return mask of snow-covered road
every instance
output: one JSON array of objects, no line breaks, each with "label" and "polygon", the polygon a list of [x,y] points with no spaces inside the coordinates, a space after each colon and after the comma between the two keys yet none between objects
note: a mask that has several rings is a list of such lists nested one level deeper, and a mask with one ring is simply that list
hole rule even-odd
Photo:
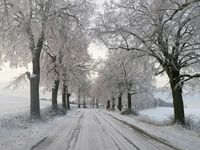
[{"label": "snow-covered road", "polygon": [[64,150],[170,150],[175,148],[169,146],[147,136],[125,124],[101,111],[97,110],[85,109],[81,109],[71,113],[70,116],[63,117],[61,122],[53,127],[50,128],[45,136],[39,139],[35,137],[37,139],[31,139],[36,142],[28,148],[27,146],[25,149],[40,150],[57,150],[55,149]]}]

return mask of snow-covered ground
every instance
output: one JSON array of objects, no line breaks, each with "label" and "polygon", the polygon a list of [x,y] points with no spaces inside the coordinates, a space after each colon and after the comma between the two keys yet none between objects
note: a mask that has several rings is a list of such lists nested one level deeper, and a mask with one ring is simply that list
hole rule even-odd
[{"label": "snow-covered ground", "polygon": [[[167,141],[179,149],[184,150],[199,150],[200,148],[200,132],[192,131],[190,131],[184,128],[179,125],[175,125],[163,126],[148,124],[149,123],[139,121],[138,117],[132,116],[133,115],[126,116],[122,115],[118,112],[110,112],[106,111],[104,112],[130,125],[133,125],[134,127],[139,129],[148,134],[156,137],[160,139],[160,140]],[[162,114],[158,112],[158,116],[160,114]]]},{"label": "snow-covered ground", "polygon": [[[4,116],[11,115],[18,113],[27,111],[28,112],[29,112],[30,104],[30,100],[27,98],[13,96],[1,95],[0,96],[0,118]],[[42,101],[41,99],[40,103],[41,108],[43,108],[47,107],[51,105],[51,102],[49,101]]]},{"label": "snow-covered ground", "polygon": [[[28,120],[29,110],[29,100],[25,98],[16,97],[0,96],[0,150],[26,150],[30,149],[35,150],[46,150],[44,149],[53,150],[57,149],[86,150],[91,150],[95,149],[97,150],[110,149],[114,150],[121,149],[125,150],[134,149],[160,150],[173,149],[176,147],[176,149],[187,150],[199,150],[200,144],[200,132],[195,132],[187,130],[177,125],[171,126],[157,126],[139,121],[137,117],[120,115],[120,112],[108,112],[107,110],[97,109],[76,109],[72,111],[68,111],[66,115],[52,118],[45,109],[51,105],[51,102],[47,101],[41,101],[42,115],[42,121],[36,122],[32,122]],[[141,116],[147,116],[151,119],[160,120],[164,120],[174,113],[172,108],[157,108],[155,109],[151,109],[140,112]],[[186,114],[195,114],[199,115],[199,109],[186,108]],[[163,141],[168,144],[162,144]],[[136,126],[136,129],[132,128]]]},{"label": "snow-covered ground", "polygon": [[[61,117],[57,117],[49,121],[45,122],[32,123],[28,123],[29,125],[27,128],[16,126],[5,131],[6,134],[0,138],[0,150],[29,150],[27,149],[35,150],[53,150],[57,149],[62,150],[105,150],[150,150],[165,150],[184,149],[199,150],[198,148],[200,143],[196,141],[199,140],[197,137],[190,135],[188,136],[196,143],[191,146],[191,142],[189,146],[187,141],[185,145],[182,143],[183,138],[177,139],[175,142],[171,140],[171,142],[165,141],[166,136],[162,137],[163,131],[158,130],[158,127],[152,126],[138,121],[131,117],[123,116],[116,113],[109,112],[104,110],[90,109],[78,109],[73,111],[69,111],[66,115]],[[125,123],[111,117],[112,116],[124,120],[134,125],[141,126],[142,130],[147,130],[148,133],[142,132],[139,130],[133,128]],[[172,138],[170,134],[165,134],[168,135],[169,140]],[[4,129],[9,127],[0,127]],[[105,113],[110,113],[110,116]],[[186,135],[185,139],[189,138]],[[152,135],[156,133],[156,136]],[[180,130],[182,131],[182,127]],[[148,135],[153,134],[150,136]]]},{"label": "snow-covered ground", "polygon": [[[156,108],[148,109],[140,111],[140,114],[144,116],[143,117],[147,116],[148,118],[158,122],[162,122],[167,120],[171,118],[172,117],[174,112],[173,108],[169,107],[158,107]],[[185,114],[187,118],[188,116],[192,118],[193,119],[195,120],[193,121],[199,121],[200,117],[200,108],[185,108]]]},{"label": "snow-covered ground", "polygon": [[25,146],[27,143],[32,142],[32,138],[37,135],[44,134],[44,129],[49,127],[53,125],[53,123],[51,117],[48,113],[48,110],[51,105],[51,101],[45,101],[41,100],[40,103],[41,110],[42,120],[38,122],[31,122],[29,119],[30,102],[29,98],[26,98],[14,96],[0,95],[0,150],[17,150],[21,149],[21,147]]}]

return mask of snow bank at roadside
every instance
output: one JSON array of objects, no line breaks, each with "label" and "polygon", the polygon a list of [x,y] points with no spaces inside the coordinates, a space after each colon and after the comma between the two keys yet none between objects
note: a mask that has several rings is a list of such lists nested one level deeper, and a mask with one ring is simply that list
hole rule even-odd
[{"label": "snow bank at roadside", "polygon": [[[26,112],[18,113],[10,115],[9,118],[0,118],[0,150],[26,150],[27,148],[32,146],[45,136],[50,131],[58,124],[62,121],[63,117],[65,117],[65,115],[59,116],[61,115],[54,116],[53,118],[51,111],[51,107],[47,107],[42,109],[41,110],[41,120],[39,121],[33,120],[35,121],[30,120],[29,118],[29,114]],[[68,111],[68,115],[70,112],[72,111]]]},{"label": "snow bank at roadside", "polygon": [[200,144],[200,133],[198,132],[196,132],[190,131],[178,125],[168,126],[157,126],[145,123],[138,120],[137,121],[137,117],[131,115],[127,116],[122,115],[118,112],[111,112],[105,111],[105,113],[108,113],[113,116],[119,119],[137,127],[152,135],[169,142],[170,143],[179,148],[187,150],[199,150]]},{"label": "snow bank at roadside", "polygon": [[[57,116],[53,117],[51,111],[51,102],[49,101],[40,101],[41,111],[41,120],[39,121],[34,121],[34,122],[29,119],[29,108],[30,103],[28,98],[17,97],[13,96],[4,96],[0,95],[0,150],[27,150],[27,147],[29,147],[33,146],[36,142],[42,138],[58,124],[62,121],[65,116]],[[71,109],[74,110],[76,106],[75,105],[71,105]],[[68,111],[67,113],[68,117],[73,111]],[[37,141],[32,140],[37,138]]]},{"label": "snow bank at roadside", "polygon": [[[10,150],[15,149],[20,149],[21,146],[27,143],[27,140],[32,140],[28,138],[31,136],[29,135],[34,136],[35,133],[37,133],[41,132],[40,129],[42,125],[45,120],[43,120],[39,122],[31,122],[29,119],[29,114],[26,112],[22,112],[24,113],[18,113],[10,115],[6,115],[6,116],[0,118],[0,148],[1,150],[5,150],[9,148]],[[41,112],[42,116],[48,116],[48,118],[50,118],[47,114],[44,115],[44,111]],[[46,118],[46,120],[50,120],[48,119]],[[45,113],[47,112],[46,110]]]}]

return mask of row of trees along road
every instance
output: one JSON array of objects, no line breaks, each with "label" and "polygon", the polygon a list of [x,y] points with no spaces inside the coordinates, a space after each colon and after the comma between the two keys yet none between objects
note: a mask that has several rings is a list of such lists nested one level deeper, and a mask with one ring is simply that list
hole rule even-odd
[{"label": "row of trees along road", "polygon": [[[112,109],[115,109],[116,104],[115,103],[117,98],[118,105],[117,103],[118,108],[121,112],[122,108],[122,95],[126,94],[127,100],[127,104],[128,110],[131,110],[132,106],[132,95],[137,94],[147,94],[152,92],[153,86],[154,75],[153,74],[153,66],[148,58],[148,57],[141,55],[137,52],[119,50],[117,51],[111,51],[108,56],[108,59],[107,59],[99,70],[99,75],[95,81],[93,90],[95,97],[101,101],[101,103],[107,103],[108,107],[112,104]],[[112,102],[110,102],[106,101],[108,100]]]},{"label": "row of trees along road", "polygon": [[[40,118],[39,90],[40,82],[48,90],[52,90],[52,109],[57,111],[57,99],[58,89],[62,89],[63,107],[65,109],[71,107],[65,103],[66,97],[69,105],[69,99],[71,91],[76,91],[78,97],[79,107],[81,95],[84,99],[90,95],[98,101],[99,97],[110,97],[114,101],[116,94],[120,101],[122,93],[127,92],[128,102],[128,107],[131,108],[131,95],[140,92],[144,92],[151,88],[151,82],[153,78],[151,67],[156,67],[156,75],[166,73],[168,76],[173,98],[175,122],[185,124],[185,120],[182,93],[183,86],[192,79],[200,77],[199,71],[200,45],[200,8],[200,0],[134,0],[123,0],[106,2],[104,6],[104,12],[99,14],[96,19],[95,35],[110,49],[119,51],[110,52],[108,59],[100,70],[100,74],[93,86],[88,79],[90,72],[95,66],[87,51],[88,46],[91,40],[87,28],[89,27],[92,15],[94,11],[94,3],[90,0],[73,0],[69,1],[61,0],[17,0],[0,0],[0,30],[1,46],[0,50],[2,62],[9,62],[11,67],[19,67],[23,66],[27,67],[30,62],[32,63],[32,73],[27,72],[15,80],[20,82],[24,76],[28,76],[30,83],[30,118]],[[90,94],[89,89],[94,86],[95,94]],[[98,93],[104,90],[103,94]]]},{"label": "row of trees along road", "polygon": [[66,108],[65,98],[67,95],[68,103],[69,104],[69,95],[70,97],[69,89],[76,90],[80,85],[80,80],[86,79],[81,76],[86,73],[90,68],[91,59],[87,52],[87,48],[89,43],[89,35],[86,28],[89,26],[89,20],[93,11],[93,3],[89,0],[74,0],[70,1],[60,0],[0,0],[0,25],[1,51],[1,56],[4,62],[8,61],[11,67],[27,66],[31,61],[32,65],[32,73],[27,72],[18,78],[17,81],[19,81],[26,75],[30,81],[30,117],[33,119],[40,119],[39,91],[40,81],[42,78],[42,85],[46,87],[46,89],[52,89],[52,107],[55,111],[57,108],[57,95],[59,87],[63,90],[63,108]]},{"label": "row of trees along road", "polygon": [[101,41],[103,41],[109,49],[117,49],[129,51],[136,51],[142,55],[149,56],[152,60],[156,60],[156,65],[159,64],[156,74],[166,73],[169,79],[173,99],[174,111],[174,121],[178,123],[185,124],[184,108],[182,94],[182,90],[185,83],[194,78],[200,77],[198,66],[199,66],[200,50],[200,8],[200,0],[151,0],[153,1],[145,0],[120,0],[118,1],[112,1],[109,3],[105,3],[104,12],[99,15],[96,22],[96,28],[97,34]]}]

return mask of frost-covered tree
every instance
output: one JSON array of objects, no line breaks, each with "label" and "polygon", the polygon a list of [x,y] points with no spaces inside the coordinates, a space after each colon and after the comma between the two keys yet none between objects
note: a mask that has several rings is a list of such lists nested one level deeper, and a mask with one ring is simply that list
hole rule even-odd
[{"label": "frost-covered tree", "polygon": [[11,65],[17,66],[22,64],[23,65],[31,61],[32,59],[32,67],[33,71],[32,74],[28,73],[27,75],[30,80],[30,85],[31,103],[30,112],[31,118],[40,118],[39,92],[40,70],[40,54],[43,47],[43,44],[45,40],[45,29],[46,31],[49,16],[52,12],[53,1],[51,0],[42,1],[30,0],[25,1],[19,0],[18,2],[11,0],[1,0],[0,3],[3,11],[1,14],[1,39],[3,43],[2,47],[3,51],[3,55],[5,55],[5,59],[9,61]]},{"label": "frost-covered tree", "polygon": [[0,4],[1,10],[0,17],[1,21],[0,28],[0,35],[2,43],[1,47],[2,51],[2,55],[4,56],[4,60],[9,61],[11,66],[27,66],[28,62],[32,62],[32,74],[28,73],[27,75],[30,80],[30,92],[31,98],[30,114],[31,118],[40,118],[39,92],[40,72],[40,55],[45,44],[48,44],[48,40],[52,35],[50,31],[56,27],[56,20],[66,18],[70,21],[77,20],[72,22],[76,23],[81,24],[83,20],[85,21],[90,13],[81,13],[91,10],[92,5],[91,1],[83,0],[74,0],[70,1],[60,0],[18,0],[17,2],[13,0],[0,0]]},{"label": "frost-covered tree", "polygon": [[[87,80],[86,76],[89,76],[91,70],[93,70],[95,66],[95,61],[91,59],[91,57],[88,53],[87,49],[90,41],[89,37],[87,33],[81,32],[78,30],[68,31],[66,35],[66,36],[70,36],[65,38],[64,46],[65,47],[61,47],[61,52],[55,55],[58,60],[59,61],[52,61],[52,53],[53,53],[50,49],[50,48],[45,51],[44,54],[43,71],[44,83],[42,84],[48,88],[53,86],[56,80],[57,80],[61,83],[60,88],[63,91],[62,94],[63,107],[65,110],[66,106],[66,98],[67,100],[67,106],[68,110],[70,108],[69,101],[70,94],[69,91],[72,92],[76,91],[77,87],[81,87],[81,94],[84,89],[85,89],[85,85],[84,85],[86,78]],[[52,46],[53,45],[57,44],[51,42]],[[46,63],[47,61],[52,62],[50,63]],[[55,100],[55,104],[57,104],[57,101]],[[58,91],[57,87],[55,91]]]},{"label": "frost-covered tree", "polygon": [[75,85],[77,98],[78,108],[80,108],[81,102],[81,97],[82,99],[83,106],[85,109],[86,105],[86,101],[87,103],[90,97],[91,97],[91,93],[90,93],[91,91],[92,83],[90,75],[91,71],[93,70],[96,63],[95,64],[92,60],[92,62],[85,64],[84,69],[83,68],[79,68],[80,73],[79,75],[75,75],[76,81]]},{"label": "frost-covered tree", "polygon": [[151,69],[151,67],[147,68],[148,63],[148,58],[144,59],[144,58],[141,59],[139,55],[136,53],[131,52],[127,52],[123,50],[118,50],[120,51],[111,52],[108,58],[105,62],[103,67],[100,71],[99,76],[96,81],[96,89],[102,94],[98,93],[96,94],[100,95],[104,95],[105,90],[109,95],[109,98],[106,98],[112,100],[112,108],[113,106],[114,108],[116,96],[118,99],[118,107],[120,111],[122,107],[122,94],[127,93],[127,98],[128,100],[127,105],[130,110],[132,106],[131,101],[131,96],[135,94],[147,92],[151,90],[152,84],[153,75]]},{"label": "frost-covered tree", "polygon": [[120,0],[120,1],[108,3],[106,5],[104,14],[100,15],[97,24],[97,30],[101,39],[109,48],[116,49],[123,49],[127,51],[137,51],[145,55],[151,56],[160,66],[158,69],[157,74],[165,72],[168,76],[172,93],[174,108],[174,121],[183,124],[185,123],[184,111],[182,95],[182,90],[184,83],[195,77],[199,77],[198,70],[193,69],[195,65],[199,65],[199,60],[200,38],[199,34],[200,28],[200,15],[199,17],[200,10],[199,8],[200,4],[199,0],[151,0],[153,1],[145,0],[138,0],[134,1],[130,0]]},{"label": "frost-covered tree", "polygon": [[[47,41],[43,55],[44,56],[43,63],[43,67],[42,71],[44,84],[47,88],[52,87],[52,108],[56,110],[57,108],[57,95],[59,87],[58,84],[61,83],[60,88],[63,92],[62,93],[63,108],[66,109],[66,97],[67,99],[67,108],[70,109],[69,100],[70,95],[69,90],[70,86],[72,88],[75,83],[76,78],[75,80],[74,76],[78,75],[80,69],[86,67],[82,64],[87,61],[88,54],[87,50],[89,43],[89,38],[88,31],[84,27],[88,22],[88,20],[84,20],[85,22],[82,21],[81,25],[75,21],[71,20],[72,21],[62,19],[58,25],[58,19],[57,24],[57,29],[51,30],[53,37]],[[87,15],[87,19],[89,19],[88,17]]]}]

